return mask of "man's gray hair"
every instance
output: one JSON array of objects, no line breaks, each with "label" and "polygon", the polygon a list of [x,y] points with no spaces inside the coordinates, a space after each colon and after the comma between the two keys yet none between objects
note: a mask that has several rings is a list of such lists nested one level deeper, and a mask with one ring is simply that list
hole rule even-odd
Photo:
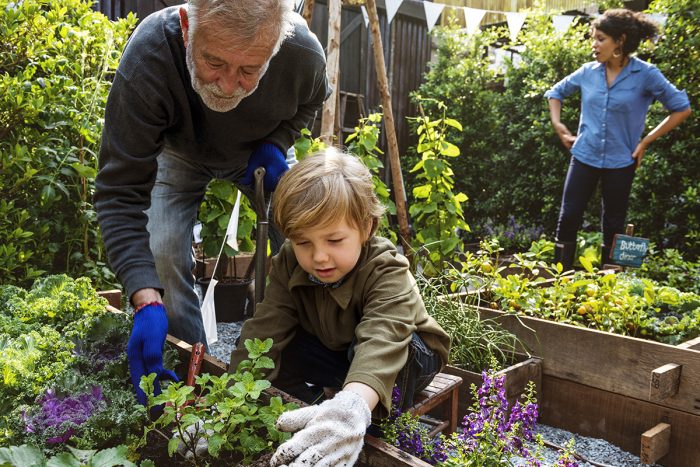
[{"label": "man's gray hair", "polygon": [[241,41],[242,44],[248,44],[259,40],[263,37],[277,38],[274,49],[275,54],[283,41],[292,32],[293,24],[293,0],[188,0],[188,14],[190,34],[194,36],[197,27],[214,27],[221,33]]}]

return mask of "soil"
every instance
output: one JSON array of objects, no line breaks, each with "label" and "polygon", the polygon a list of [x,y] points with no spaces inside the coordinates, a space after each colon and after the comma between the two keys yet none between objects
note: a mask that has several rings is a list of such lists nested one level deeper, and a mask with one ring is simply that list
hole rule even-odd
[{"label": "soil", "polygon": [[[154,462],[157,467],[193,467],[195,464],[176,453],[171,458],[168,454],[167,449],[167,441],[158,434],[151,432],[148,436],[148,442],[146,446],[138,451],[142,460],[148,459]],[[221,452],[218,458],[205,457],[199,465],[220,466],[231,466],[235,467],[242,466],[240,453],[231,452]],[[267,467],[273,452],[264,454],[247,466],[249,467]]]}]

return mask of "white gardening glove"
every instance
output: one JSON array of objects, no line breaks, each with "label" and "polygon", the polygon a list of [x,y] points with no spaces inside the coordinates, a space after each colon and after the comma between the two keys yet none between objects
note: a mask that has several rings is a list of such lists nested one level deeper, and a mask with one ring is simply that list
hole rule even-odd
[{"label": "white gardening glove", "polygon": [[282,466],[294,467],[303,466],[331,467],[340,466],[352,466],[357,459],[362,448],[366,430],[371,421],[371,413],[367,403],[361,396],[351,391],[339,391],[334,398],[320,404],[283,413],[278,419],[276,425],[279,430],[289,432],[297,432],[291,439],[279,446],[270,462],[271,467]]}]

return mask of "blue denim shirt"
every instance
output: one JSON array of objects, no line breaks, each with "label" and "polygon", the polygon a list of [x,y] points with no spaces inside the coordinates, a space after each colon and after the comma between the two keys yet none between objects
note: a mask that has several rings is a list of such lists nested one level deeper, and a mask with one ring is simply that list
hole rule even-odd
[{"label": "blue denim shirt", "polygon": [[659,100],[669,112],[674,112],[687,109],[690,105],[687,93],[679,90],[664,77],[657,67],[631,56],[629,63],[616,78],[612,86],[608,87],[606,80],[605,65],[598,62],[586,63],[576,71],[559,82],[543,95],[547,98],[562,100],[577,91],[581,92],[581,115],[576,139],[571,149],[572,155],[581,162],[599,168],[619,168],[626,167],[633,163],[631,155],[641,139],[648,110],[654,99]]}]

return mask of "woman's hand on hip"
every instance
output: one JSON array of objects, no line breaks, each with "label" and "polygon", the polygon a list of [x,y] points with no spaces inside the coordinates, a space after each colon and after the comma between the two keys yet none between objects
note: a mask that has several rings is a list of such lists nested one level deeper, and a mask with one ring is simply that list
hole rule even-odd
[{"label": "woman's hand on hip", "polygon": [[647,147],[643,142],[640,142],[637,146],[632,154],[632,158],[635,159],[636,168],[639,168],[641,164],[643,157]]},{"label": "woman's hand on hip", "polygon": [[553,124],[553,126],[562,143],[567,149],[571,149],[572,146],[576,140],[576,136],[572,134],[564,124],[560,122]]}]

